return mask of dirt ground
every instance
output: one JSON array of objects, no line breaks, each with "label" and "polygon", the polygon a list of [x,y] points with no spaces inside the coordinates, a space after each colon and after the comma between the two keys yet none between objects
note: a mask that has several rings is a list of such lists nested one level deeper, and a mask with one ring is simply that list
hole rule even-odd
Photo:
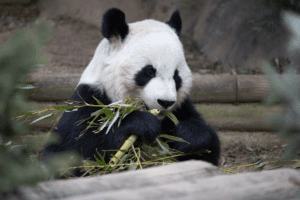
[{"label": "dirt ground", "polygon": [[[225,131],[227,132],[217,131],[221,141],[221,150],[220,169],[228,169],[233,172],[236,173],[250,172],[254,171],[267,170],[274,168],[295,168],[299,169],[300,165],[299,166],[300,157],[299,152],[295,159],[290,162],[286,161],[280,162],[284,150],[287,146],[285,142],[277,133],[273,132],[235,132]],[[225,173],[229,173],[228,171]]]},{"label": "dirt ground", "polygon": [[[44,50],[49,59],[48,65],[37,69],[32,73],[57,74],[63,74],[67,75],[74,74],[80,74],[89,63],[98,44],[102,38],[99,28],[85,23],[61,16],[50,21],[53,33],[53,38],[45,45]],[[226,132],[218,131],[222,145],[222,150],[220,162],[220,168],[223,169],[245,165],[251,165],[246,167],[233,168],[231,171],[236,172],[244,172],[257,170],[261,169],[265,170],[276,166],[289,168],[300,167],[300,163],[295,162],[285,163],[284,167],[280,163],[269,164],[264,167],[259,167],[260,163],[256,162],[276,161],[281,157],[285,144],[276,133],[258,132]],[[16,29],[30,26],[38,15],[38,9],[34,5],[27,7],[19,7],[17,12],[11,7],[0,6],[0,45],[8,40]],[[195,48],[191,45],[185,45],[186,51],[186,57],[189,64],[193,71],[204,73],[233,73],[227,72],[219,68],[217,64],[209,61]],[[297,159],[300,160],[300,155],[298,154]]]}]

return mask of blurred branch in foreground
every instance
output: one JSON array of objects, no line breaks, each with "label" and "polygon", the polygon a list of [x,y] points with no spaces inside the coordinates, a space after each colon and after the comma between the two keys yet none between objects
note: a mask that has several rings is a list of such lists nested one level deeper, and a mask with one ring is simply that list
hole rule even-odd
[{"label": "blurred branch in foreground", "polygon": [[[16,31],[8,42],[0,46],[0,199],[4,198],[6,192],[11,192],[19,185],[34,185],[39,181],[46,180],[56,173],[59,167],[68,167],[68,163],[60,161],[66,160],[66,155],[62,155],[57,159],[51,161],[46,171],[41,167],[41,164],[37,157],[32,155],[31,150],[37,146],[37,142],[33,142],[19,145],[12,145],[11,140],[30,131],[20,121],[12,119],[16,111],[23,111],[28,103],[21,91],[26,88],[24,84],[28,80],[28,73],[40,63],[45,63],[46,61],[42,54],[42,44],[51,38],[50,26],[43,20],[37,20],[32,28],[24,29]],[[55,141],[55,138],[51,138],[52,142]]]}]

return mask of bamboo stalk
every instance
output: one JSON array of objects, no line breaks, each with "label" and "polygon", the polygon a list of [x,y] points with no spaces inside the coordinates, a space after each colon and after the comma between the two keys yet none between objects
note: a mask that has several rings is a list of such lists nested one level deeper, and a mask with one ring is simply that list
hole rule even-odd
[{"label": "bamboo stalk", "polygon": [[120,149],[115,155],[109,162],[109,163],[111,166],[115,166],[118,162],[128,150],[134,143],[137,139],[137,136],[135,135],[131,135],[124,143]]},{"label": "bamboo stalk", "polygon": [[[110,161],[109,163],[111,166],[115,166],[118,162],[128,150],[134,143],[137,139],[137,136],[135,135],[131,135],[124,143],[120,149]],[[154,110],[150,110],[149,112],[156,116],[157,115],[160,113],[157,109],[152,109]],[[167,113],[169,112],[165,112],[166,117],[167,115]],[[176,118],[175,115],[174,117]]]}]

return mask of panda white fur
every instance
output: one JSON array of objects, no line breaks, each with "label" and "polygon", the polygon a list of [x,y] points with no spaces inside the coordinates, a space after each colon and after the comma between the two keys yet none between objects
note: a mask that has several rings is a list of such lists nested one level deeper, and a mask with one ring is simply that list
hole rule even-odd
[{"label": "panda white fur", "polygon": [[[181,20],[179,12],[175,11],[168,22],[164,23],[154,20],[148,20],[127,24],[124,13],[120,9],[112,8],[103,15],[102,29],[103,39],[97,48],[93,58],[83,73],[78,85],[71,99],[77,101],[84,101],[90,104],[97,104],[93,96],[106,105],[119,100],[125,100],[127,96],[142,99],[147,109],[171,110],[180,122],[176,127],[168,118],[161,116],[157,117],[145,111],[134,111],[123,120],[120,127],[114,126],[114,131],[111,130],[105,135],[106,128],[98,134],[91,133],[93,129],[89,129],[79,140],[75,140],[88,124],[83,123],[78,126],[74,123],[89,117],[91,113],[99,109],[90,107],[81,108],[74,112],[65,112],[57,127],[56,132],[61,136],[61,144],[47,146],[43,155],[47,155],[68,150],[75,150],[85,158],[94,159],[97,151],[103,155],[103,150],[118,149],[130,135],[135,134],[140,136],[147,142],[153,142],[158,135],[163,134],[173,135],[184,139],[191,144],[176,142],[169,144],[173,148],[185,152],[196,152],[202,149],[209,149],[211,153],[200,156],[194,154],[179,158],[179,160],[198,159],[208,161],[217,166],[220,153],[220,143],[217,135],[212,128],[205,123],[193,106],[188,96],[192,83],[191,72],[185,60],[183,47],[179,38],[181,27]],[[106,163],[110,160],[109,154],[105,156]]]}]

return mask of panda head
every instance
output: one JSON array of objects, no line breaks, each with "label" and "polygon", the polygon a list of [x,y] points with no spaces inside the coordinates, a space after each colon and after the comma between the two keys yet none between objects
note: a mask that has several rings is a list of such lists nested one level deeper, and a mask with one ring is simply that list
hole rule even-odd
[{"label": "panda head", "polygon": [[143,101],[147,109],[169,110],[172,111],[180,106],[189,93],[192,83],[191,72],[185,60],[183,47],[179,39],[181,27],[181,20],[179,12],[175,11],[167,23],[160,22],[155,20],[145,20],[138,22],[126,24],[125,19],[125,15],[120,9],[112,8],[103,15],[102,32],[104,38],[98,46],[92,60],[84,72],[80,80],[79,84],[87,84],[105,93],[114,102],[120,100],[124,100],[128,97],[138,98]]}]

